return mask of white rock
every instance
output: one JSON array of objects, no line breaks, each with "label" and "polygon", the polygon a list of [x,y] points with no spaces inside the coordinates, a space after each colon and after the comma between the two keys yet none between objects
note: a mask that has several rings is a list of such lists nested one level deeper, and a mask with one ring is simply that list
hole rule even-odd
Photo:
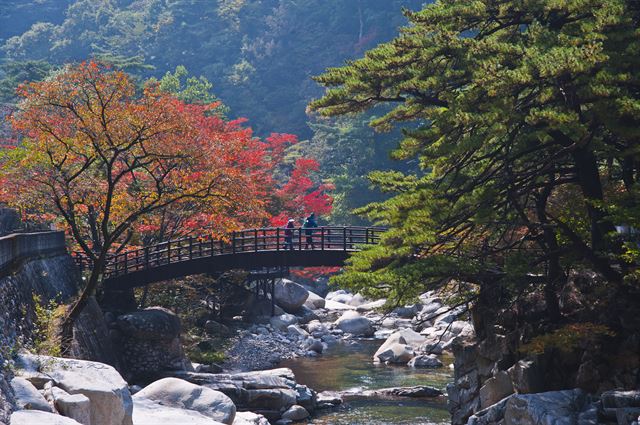
[{"label": "white rock", "polygon": [[354,311],[346,311],[335,323],[336,326],[345,333],[350,333],[354,335],[372,336],[374,333],[374,329],[371,321],[367,318]]},{"label": "white rock", "polygon": [[319,309],[325,307],[325,299],[313,292],[309,291],[308,293],[308,297],[304,304],[304,305],[313,310]]},{"label": "white rock", "polygon": [[45,395],[54,405],[58,411],[58,412],[67,417],[69,417],[84,425],[91,425],[91,404],[89,398],[81,394],[70,394],[58,387],[45,388]]},{"label": "white rock", "polygon": [[299,405],[293,405],[286,411],[282,415],[282,419],[287,419],[293,421],[299,421],[309,417],[308,411],[303,407]]},{"label": "white rock", "polygon": [[53,412],[52,408],[42,394],[38,391],[36,387],[27,380],[21,377],[16,377],[11,380],[10,384],[13,390],[18,408],[21,410],[38,410],[48,412]]},{"label": "white rock", "polygon": [[294,324],[298,323],[298,318],[292,314],[287,313],[277,316],[271,317],[270,322],[273,328],[282,331],[286,331],[288,326]]},{"label": "white rock", "polygon": [[[411,347],[411,351],[416,351],[426,340],[423,336],[410,329],[405,329],[392,333],[375,353],[373,357],[373,361],[390,361],[389,358],[390,355],[387,351],[393,346],[398,344],[403,346],[407,345]],[[411,359],[411,357],[405,361],[398,359],[394,359],[393,362],[405,362],[405,363]],[[380,357],[382,353],[386,353],[384,359]],[[396,351],[401,350],[396,347]]]},{"label": "white rock", "polygon": [[294,337],[305,337],[305,338],[309,336],[309,333],[303,329],[296,325],[288,325],[287,330],[288,334]]},{"label": "white rock", "polygon": [[334,297],[346,294],[351,295],[348,291],[340,289],[341,290],[332,291],[328,293],[327,294],[325,297],[326,300],[332,300]]},{"label": "white rock", "polygon": [[393,343],[387,347],[384,351],[377,353],[376,359],[382,362],[391,363],[406,363],[414,357],[414,352],[411,346],[406,345],[401,343]]},{"label": "white rock", "polygon": [[342,303],[331,300],[326,300],[324,308],[328,310],[354,310],[357,308],[352,306]]},{"label": "white rock", "polygon": [[73,419],[52,413],[36,410],[21,410],[13,413],[10,418],[10,425],[82,425]]},{"label": "white rock", "polygon": [[237,412],[234,420],[233,425],[270,425],[269,421],[262,415],[251,412]]},{"label": "white rock", "polygon": [[438,356],[431,354],[433,355],[419,355],[410,360],[408,364],[409,367],[418,368],[438,368],[443,366],[442,362],[436,357]]},{"label": "white rock", "polygon": [[327,333],[328,333],[328,328],[324,324],[317,320],[316,320],[309,322],[307,325],[307,329],[309,333],[315,336],[316,335],[323,335]]},{"label": "white rock", "polygon": [[38,370],[49,375],[56,383],[56,385],[70,394],[83,394],[90,400],[91,412],[91,424],[96,425],[131,425],[133,405],[127,383],[113,367],[102,363],[72,359],[27,355],[20,355],[18,363],[27,370]]},{"label": "white rock", "polygon": [[358,311],[368,311],[376,309],[381,308],[386,304],[386,299],[382,299],[378,300],[359,305],[356,309]]},{"label": "white rock", "polygon": [[195,411],[207,417],[226,424],[232,424],[236,411],[236,407],[229,397],[222,393],[203,386],[196,385],[186,381],[176,378],[164,378],[152,383],[133,396],[134,401],[147,400],[165,406],[188,410]]},{"label": "white rock", "polygon": [[196,411],[191,410],[187,410],[169,406],[165,406],[146,399],[138,400],[134,400],[133,425],[180,425],[184,424],[193,425],[223,425],[219,422]]},{"label": "white rock", "polygon": [[357,293],[347,302],[347,304],[352,306],[357,307],[367,303],[368,302],[361,294]]}]

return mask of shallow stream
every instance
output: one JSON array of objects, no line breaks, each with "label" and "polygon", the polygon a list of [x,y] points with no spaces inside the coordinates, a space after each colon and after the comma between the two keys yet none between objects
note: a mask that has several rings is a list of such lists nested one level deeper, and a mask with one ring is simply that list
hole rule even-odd
[{"label": "shallow stream", "polygon": [[[322,356],[315,358],[299,358],[285,361],[279,366],[291,368],[296,376],[297,382],[308,386],[319,392],[324,391],[351,391],[356,392],[381,388],[426,385],[444,390],[446,384],[452,380],[452,370],[448,367],[453,361],[452,357],[443,357],[444,369],[414,369],[403,366],[376,365],[372,361],[373,354],[384,340],[358,341],[353,344],[337,344],[329,348]],[[437,400],[402,398],[394,400],[362,399],[348,401],[339,408],[326,411],[320,411],[310,423],[316,425],[417,425],[447,424],[451,422],[444,399]]]}]

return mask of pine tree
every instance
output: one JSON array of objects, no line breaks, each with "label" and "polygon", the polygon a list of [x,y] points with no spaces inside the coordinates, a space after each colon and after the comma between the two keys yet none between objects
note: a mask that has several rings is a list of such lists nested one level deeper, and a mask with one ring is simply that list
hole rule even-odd
[{"label": "pine tree", "polygon": [[614,226],[622,223],[638,229],[637,200],[640,172],[639,122],[640,118],[640,33],[638,29],[640,10],[636,2],[616,0],[568,1],[478,1],[448,0],[430,4],[417,13],[405,12],[410,23],[398,37],[367,52],[364,58],[330,70],[316,80],[328,88],[323,98],[312,103],[311,108],[329,116],[357,113],[385,104],[393,106],[388,113],[370,123],[381,132],[410,124],[419,127],[404,131],[404,139],[393,155],[404,160],[420,160],[422,173],[411,175],[379,172],[374,177],[381,187],[397,193],[390,201],[372,205],[361,211],[390,228],[381,245],[354,256],[348,273],[337,280],[358,290],[402,300],[411,298],[431,284],[441,283],[451,278],[480,284],[480,288],[499,285],[500,292],[514,295],[530,285],[543,284],[549,315],[555,320],[560,316],[557,294],[567,280],[566,269],[581,264],[602,274],[616,291],[626,282],[637,279],[637,244],[618,237]]}]

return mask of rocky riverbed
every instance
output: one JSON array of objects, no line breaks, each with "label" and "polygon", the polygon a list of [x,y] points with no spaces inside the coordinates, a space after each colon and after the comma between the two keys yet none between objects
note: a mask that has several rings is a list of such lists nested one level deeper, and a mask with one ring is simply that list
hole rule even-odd
[{"label": "rocky riverbed", "polygon": [[[428,424],[445,422],[445,402],[454,414],[454,420],[470,425],[599,424],[636,425],[640,409],[640,391],[608,391],[597,397],[576,389],[523,395],[536,379],[533,363],[522,360],[505,372],[495,363],[484,363],[501,345],[483,346],[479,355],[473,326],[468,321],[464,306],[448,307],[436,293],[424,293],[416,304],[400,307],[386,314],[380,312],[386,300],[369,300],[342,290],[319,295],[291,281],[282,280],[276,287],[277,316],[258,316],[236,328],[227,352],[227,361],[220,365],[191,363],[180,347],[181,326],[176,316],[168,310],[156,307],[118,315],[105,314],[110,336],[118,344],[124,377],[113,367],[103,363],[20,353],[9,366],[14,404],[10,425],[172,425],[186,423],[198,425],[284,425],[296,422],[319,424]],[[366,366],[364,374],[369,374],[366,384],[346,387],[308,378],[316,370],[325,378],[359,368],[357,364]],[[329,363],[306,363],[302,360],[336,359],[336,347],[352,347],[356,353],[366,343],[371,349],[365,357],[352,357],[359,363],[349,365],[340,373]],[[383,378],[371,386],[373,374],[390,371],[431,371],[424,375],[412,372],[416,380],[397,382]],[[474,382],[481,367],[496,364],[483,373],[492,375],[481,386]],[[223,327],[211,321],[206,327],[212,332]],[[393,408],[405,407],[401,416],[394,416]],[[454,384],[447,385],[455,365]],[[425,407],[434,410],[423,416]]]}]

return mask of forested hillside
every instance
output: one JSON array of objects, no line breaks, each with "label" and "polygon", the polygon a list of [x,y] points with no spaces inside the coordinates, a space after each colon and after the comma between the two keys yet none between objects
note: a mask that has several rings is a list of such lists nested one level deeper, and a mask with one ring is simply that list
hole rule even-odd
[{"label": "forested hillside", "polygon": [[222,0],[212,1],[190,0],[102,0],[76,0],[70,1],[42,0],[29,2],[8,1],[0,3],[0,32],[1,54],[5,62],[39,60],[54,64],[83,60],[93,56],[118,58],[122,62],[151,66],[127,69],[145,76],[160,76],[179,65],[184,65],[192,74],[204,76],[213,83],[215,91],[237,116],[248,117],[255,131],[274,131],[295,133],[302,137],[310,136],[305,109],[309,100],[322,92],[310,77],[321,73],[325,68],[362,55],[365,50],[390,39],[406,21],[401,12],[401,8],[418,9],[423,2],[416,0],[306,0],[302,1],[280,0]]},{"label": "forested hillside", "polygon": [[[0,9],[0,101],[7,107],[16,102],[15,89],[21,82],[41,79],[62,64],[94,58],[108,61],[143,80],[154,77],[159,79],[183,65],[191,76],[205,77],[190,100],[208,101],[218,97],[223,103],[230,119],[245,117],[256,135],[267,136],[272,132],[291,133],[308,142],[299,144],[289,157],[290,163],[301,155],[315,155],[321,164],[316,177],[335,185],[335,206],[332,221],[338,224],[360,222],[349,211],[381,198],[379,192],[370,190],[366,175],[371,169],[408,168],[389,161],[389,153],[398,139],[397,135],[375,134],[362,118],[327,120],[307,115],[306,108],[309,101],[320,96],[323,90],[311,77],[321,74],[325,69],[362,56],[364,51],[392,38],[406,21],[402,9],[418,10],[423,2],[416,0],[305,0],[301,1],[281,0],[173,0],[104,1],[86,0],[2,1]],[[185,86],[187,75],[181,79]]]}]

